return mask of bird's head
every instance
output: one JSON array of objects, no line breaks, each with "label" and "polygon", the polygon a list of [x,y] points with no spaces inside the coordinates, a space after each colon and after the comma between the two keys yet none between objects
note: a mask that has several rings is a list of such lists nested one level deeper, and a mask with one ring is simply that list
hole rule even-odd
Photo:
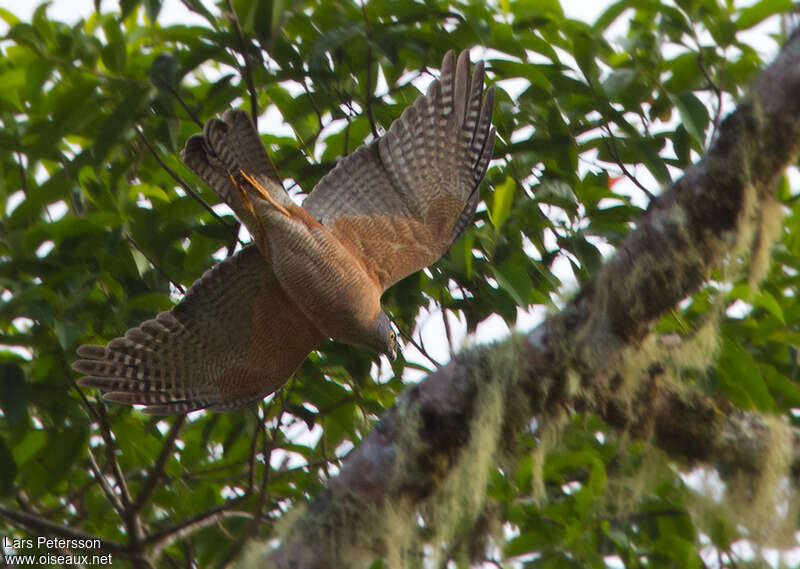
[{"label": "bird's head", "polygon": [[379,352],[385,354],[391,361],[395,360],[399,349],[395,331],[393,330],[389,319],[385,312],[380,311],[376,319],[373,336],[373,342],[370,347],[374,348]]}]

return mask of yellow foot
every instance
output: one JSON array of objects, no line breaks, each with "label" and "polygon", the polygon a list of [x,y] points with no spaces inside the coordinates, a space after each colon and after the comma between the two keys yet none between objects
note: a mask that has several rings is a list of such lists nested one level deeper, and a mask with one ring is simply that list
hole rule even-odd
[{"label": "yellow foot", "polygon": [[261,196],[279,211],[288,217],[292,217],[287,209],[277,202],[261,184],[252,177],[242,170],[239,170],[241,174]]},{"label": "yellow foot", "polygon": [[256,218],[256,216],[251,200],[247,194],[234,177],[233,175],[229,174],[229,177],[233,185],[239,192],[241,196],[243,203],[248,211]]},{"label": "yellow foot", "polygon": [[270,256],[269,252],[269,248],[264,229],[254,210],[251,200],[245,191],[233,176],[229,174],[231,182],[236,189],[240,192],[243,204],[252,216],[252,223],[248,224],[246,221],[242,220],[248,228],[253,236],[258,247],[265,259],[269,260]]}]

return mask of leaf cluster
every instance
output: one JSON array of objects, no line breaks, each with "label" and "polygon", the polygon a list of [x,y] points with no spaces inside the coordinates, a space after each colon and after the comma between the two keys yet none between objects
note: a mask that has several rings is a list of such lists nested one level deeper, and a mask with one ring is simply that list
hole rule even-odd
[{"label": "leaf cluster", "polygon": [[[494,119],[499,137],[474,224],[436,265],[402,280],[384,295],[384,304],[402,330],[413,332],[422,309],[452,313],[469,333],[493,315],[513,327],[520,314],[538,307],[557,308],[573,286],[587,282],[662,188],[702,155],[726,110],[764,63],[743,32],[792,10],[791,1],[760,0],[745,8],[717,0],[624,0],[611,4],[592,24],[569,18],[556,0],[504,0],[496,4],[467,0],[221,1],[211,10],[197,0],[183,2],[187,23],[162,24],[161,0],[122,0],[116,13],[97,3],[94,13],[72,25],[51,18],[43,3],[28,22],[0,8],[6,30],[0,49],[0,505],[32,516],[26,526],[0,514],[0,536],[37,535],[45,520],[129,547],[128,558],[158,550],[163,566],[225,566],[249,539],[270,537],[287,510],[318,495],[345,453],[358,443],[402,389],[404,372],[429,370],[424,363],[399,361],[388,371],[371,352],[330,343],[311,355],[288,385],[256,410],[161,420],[118,406],[103,407],[76,388],[69,366],[79,343],[103,343],[172,304],[214,261],[232,253],[245,237],[237,221],[178,159],[181,145],[207,119],[232,106],[259,110],[264,143],[294,196],[307,192],[344,155],[383,132],[420,93],[447,50],[476,46],[471,57],[487,61],[487,81],[498,86]],[[638,471],[649,456],[638,444],[624,444],[594,417],[578,417],[568,425],[558,446],[508,472],[493,469],[489,491],[512,535],[500,555],[529,567],[604,567],[610,555],[631,567],[703,567],[700,531],[687,513],[692,493],[672,469],[652,479],[628,509],[616,511],[606,498],[612,479]],[[800,211],[787,181],[779,196],[786,217],[760,290],[739,274],[728,287],[722,274],[658,325],[658,332],[685,334],[723,304],[721,352],[713,369],[688,371],[684,379],[743,408],[788,415],[800,405],[797,371]],[[735,523],[709,535],[724,565],[734,566]],[[539,468],[546,493],[537,501],[530,497]]]}]

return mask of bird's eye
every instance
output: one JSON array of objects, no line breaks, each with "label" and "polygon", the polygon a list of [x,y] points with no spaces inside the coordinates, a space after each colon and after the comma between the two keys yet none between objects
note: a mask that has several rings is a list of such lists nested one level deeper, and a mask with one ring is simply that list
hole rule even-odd
[{"label": "bird's eye", "polygon": [[396,335],[394,331],[390,331],[390,337],[393,342],[396,338]]}]

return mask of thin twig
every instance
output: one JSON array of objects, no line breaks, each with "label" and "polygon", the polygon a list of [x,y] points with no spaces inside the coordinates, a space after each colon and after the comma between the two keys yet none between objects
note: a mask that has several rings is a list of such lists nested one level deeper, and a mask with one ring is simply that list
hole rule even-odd
[{"label": "thin twig", "polygon": [[705,64],[702,47],[698,45],[698,53],[697,57],[698,65],[702,73],[708,82],[709,86],[715,94],[716,98],[716,105],[714,117],[712,124],[712,132],[709,140],[714,140],[720,122],[723,103],[722,98],[722,91],[712,78]]},{"label": "thin twig", "polygon": [[90,447],[86,449],[89,461],[89,465],[95,480],[100,486],[114,509],[121,515],[124,513],[124,508],[115,494],[107,482],[102,472]]},{"label": "thin twig", "polygon": [[452,334],[449,322],[447,316],[447,310],[443,307],[442,298],[442,294],[440,290],[439,307],[441,313],[447,341],[449,350],[450,357],[452,358],[455,354],[453,342]]},{"label": "thin twig", "polygon": [[207,210],[211,215],[226,227],[231,234],[233,240],[238,241],[240,245],[245,246],[238,238],[236,230],[232,227],[214,211],[212,207],[163,161],[154,148],[149,142],[139,127],[136,127],[136,132],[140,139],[148,149],[153,157],[159,164],[184,190]]},{"label": "thin twig", "polygon": [[75,380],[63,349],[60,349],[58,353],[60,362],[65,375],[69,380],[71,385],[78,394],[87,412],[98,425],[101,421],[101,417],[89,401]]},{"label": "thin twig", "polygon": [[317,117],[320,131],[324,128],[322,112],[318,107],[309,88],[307,84],[303,81],[301,83],[306,94],[309,99],[309,102]]},{"label": "thin twig", "polygon": [[351,125],[352,123],[350,115],[346,115],[347,126],[346,124],[343,140],[343,151],[342,156],[347,156],[349,153],[349,142]]},{"label": "thin twig", "polygon": [[250,443],[250,453],[248,462],[247,485],[247,494],[251,494],[255,487],[255,475],[257,456],[257,441],[262,429],[264,429],[262,419],[256,411],[256,420],[260,422],[260,427],[258,431],[253,433]]},{"label": "thin twig", "polygon": [[199,126],[202,128],[204,123],[197,117],[173,86],[165,82],[160,85],[165,87],[175,98],[183,108],[191,119]]},{"label": "thin twig", "polygon": [[[238,555],[241,550],[257,533],[261,526],[262,512],[269,495],[268,487],[271,477],[272,470],[271,465],[271,455],[275,448],[281,424],[285,411],[285,406],[288,399],[288,391],[281,399],[281,409],[277,416],[275,424],[268,436],[264,422],[266,418],[266,410],[265,405],[262,401],[261,408],[263,416],[259,422],[259,429],[262,439],[262,453],[264,464],[264,472],[259,487],[259,492],[254,515],[243,535],[235,543],[218,565],[222,569],[227,566]],[[254,467],[251,472],[255,471]]]},{"label": "thin twig", "polygon": [[366,4],[362,0],[361,5],[364,21],[365,33],[367,41],[366,66],[365,104],[365,108],[373,136],[377,139],[379,136],[372,108],[372,61],[371,38],[371,29],[368,18],[366,8]]},{"label": "thin twig", "polygon": [[[716,106],[714,119],[712,125],[712,132],[710,137],[708,138],[709,142],[714,140],[716,135],[721,118],[722,108],[722,91],[712,78],[706,66],[703,51],[703,47],[696,29],[693,25],[691,28],[691,36],[694,41],[694,47],[690,46],[683,42],[678,42],[689,50],[696,49],[697,53],[697,61],[699,69],[707,81],[709,86],[716,96]],[[691,19],[689,15],[685,11],[681,10],[684,14]]]},{"label": "thin twig", "polygon": [[187,415],[181,415],[174,420],[166,437],[159,455],[143,484],[141,489],[135,501],[130,508],[137,513],[149,498],[156,487],[159,480],[164,473],[166,464],[171,454],[180,429],[185,421]]},{"label": "thin twig", "polygon": [[122,517],[132,544],[139,543],[142,536],[142,532],[141,523],[136,512],[131,509],[132,501],[126,479],[118,462],[116,456],[116,445],[112,436],[111,429],[109,424],[105,406],[98,404],[97,409],[100,420],[99,425],[102,437],[105,443],[104,448],[106,457],[106,461],[110,468],[120,494],[119,498],[123,509],[122,513]]},{"label": "thin twig", "polygon": [[235,517],[252,518],[252,513],[230,509],[242,501],[245,497],[237,497],[223,505],[206,511],[156,533],[150,535],[143,541],[144,545],[153,547],[151,555],[152,559],[157,560],[163,550],[180,539],[228,517]]},{"label": "thin twig", "polygon": [[252,120],[257,129],[258,111],[258,100],[254,84],[252,70],[246,42],[242,31],[238,17],[232,4],[232,0],[226,0],[228,11],[240,44],[242,56],[244,60],[244,76],[247,86],[250,98]]},{"label": "thin twig", "polygon": [[648,198],[651,202],[657,197],[638,181],[638,179],[629,172],[622,161],[616,149],[616,138],[609,126],[606,124],[601,127],[605,130],[609,138],[603,138],[604,143],[614,158],[624,175],[636,185]]},{"label": "thin twig", "polygon": [[186,292],[184,287],[177,281],[173,279],[137,244],[133,238],[126,234],[125,237],[128,242],[140,253],[144,256],[149,263],[166,279],[183,294]]},{"label": "thin twig", "polygon": [[402,336],[418,350],[425,357],[438,369],[438,368],[442,367],[441,364],[428,354],[423,345],[421,344],[422,340],[420,335],[420,343],[416,342],[412,336],[403,329],[395,322],[395,325]]}]

